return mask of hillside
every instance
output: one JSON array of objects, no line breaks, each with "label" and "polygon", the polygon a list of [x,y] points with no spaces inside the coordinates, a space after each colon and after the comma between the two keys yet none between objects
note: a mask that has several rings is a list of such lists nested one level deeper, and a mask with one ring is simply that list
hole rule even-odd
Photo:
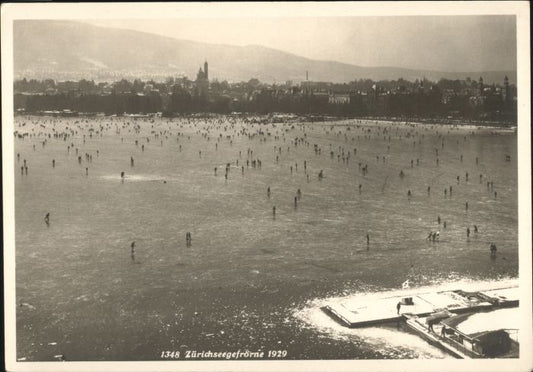
[{"label": "hillside", "polygon": [[122,78],[163,79],[168,76],[185,75],[194,80],[199,68],[207,58],[209,65],[210,79],[234,81],[247,81],[253,77],[268,83],[305,80],[305,72],[309,70],[309,79],[315,81],[347,82],[362,78],[377,80],[402,78],[412,80],[425,77],[431,80],[437,80],[441,78],[462,79],[469,77],[476,79],[481,75],[486,83],[501,82],[506,74],[512,82],[516,82],[516,72],[504,71],[466,72],[462,73],[407,69],[391,67],[363,67],[331,61],[319,61],[260,46],[244,46],[218,45],[176,39],[135,31],[100,27],[78,22],[56,21],[24,21],[14,22],[14,60],[15,78],[27,78],[82,79],[111,80]]}]

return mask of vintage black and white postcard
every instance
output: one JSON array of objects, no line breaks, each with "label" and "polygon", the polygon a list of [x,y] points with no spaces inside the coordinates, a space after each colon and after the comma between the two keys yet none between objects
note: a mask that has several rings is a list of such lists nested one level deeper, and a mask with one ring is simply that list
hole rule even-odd
[{"label": "vintage black and white postcard", "polygon": [[533,368],[531,351],[531,192],[529,6],[528,2],[126,3],[2,4],[2,136],[6,368],[10,371],[145,371],[442,370],[527,371]]}]

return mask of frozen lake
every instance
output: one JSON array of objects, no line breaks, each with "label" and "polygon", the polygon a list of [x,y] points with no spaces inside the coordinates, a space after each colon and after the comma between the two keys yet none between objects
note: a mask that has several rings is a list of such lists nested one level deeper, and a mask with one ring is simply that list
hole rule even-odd
[{"label": "frozen lake", "polygon": [[[346,332],[341,338],[327,327],[315,327],[300,315],[316,300],[351,293],[393,290],[409,279],[412,287],[448,283],[456,280],[489,281],[518,276],[517,132],[485,128],[394,124],[351,120],[339,122],[290,124],[251,124],[235,118],[173,119],[15,117],[15,162],[17,357],[33,361],[54,360],[54,355],[62,354],[69,360],[159,360],[162,350],[287,350],[289,359],[444,358],[444,354],[418,338],[390,326]],[[498,249],[497,259],[490,259],[489,244],[494,241]],[[430,231],[441,235],[435,243],[426,239]],[[192,233],[192,246],[186,246],[185,233]],[[131,259],[130,244],[135,240],[135,260]],[[20,174],[26,160],[28,175]],[[44,221],[45,213],[50,213],[49,227]],[[299,188],[302,196],[293,204]]]}]

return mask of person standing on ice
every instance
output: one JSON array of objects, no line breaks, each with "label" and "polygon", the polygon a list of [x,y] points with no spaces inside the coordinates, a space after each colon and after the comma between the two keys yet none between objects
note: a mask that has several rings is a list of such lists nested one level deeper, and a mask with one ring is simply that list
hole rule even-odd
[{"label": "person standing on ice", "polygon": [[490,245],[490,250],[491,258],[495,258],[497,250],[496,244],[492,243]]},{"label": "person standing on ice", "polygon": [[131,258],[134,262],[135,258],[135,242],[132,242],[130,248],[131,246]]}]

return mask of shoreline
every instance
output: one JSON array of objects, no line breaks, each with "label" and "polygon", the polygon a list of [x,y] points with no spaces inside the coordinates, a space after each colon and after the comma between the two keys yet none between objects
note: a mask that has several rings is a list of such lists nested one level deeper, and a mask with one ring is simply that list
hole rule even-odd
[{"label": "shoreline", "polygon": [[92,112],[82,113],[72,112],[64,113],[60,111],[52,111],[48,112],[15,112],[15,116],[46,117],[71,118],[81,117],[88,118],[131,118],[136,119],[161,118],[173,119],[176,118],[191,118],[200,119],[205,118],[238,117],[248,120],[252,119],[251,124],[289,124],[338,122],[361,121],[361,124],[392,124],[439,126],[446,126],[455,128],[474,129],[495,129],[507,131],[516,131],[518,124],[513,122],[493,121],[485,121],[461,119],[453,119],[419,118],[408,120],[404,118],[392,117],[370,117],[366,116],[358,117],[349,117],[331,116],[316,114],[307,114],[307,115],[287,113],[270,113],[266,114],[244,113],[229,113],[225,114],[217,113],[196,113],[182,114],[171,116],[162,116],[160,112],[147,114],[141,114],[105,115],[100,112]]}]

